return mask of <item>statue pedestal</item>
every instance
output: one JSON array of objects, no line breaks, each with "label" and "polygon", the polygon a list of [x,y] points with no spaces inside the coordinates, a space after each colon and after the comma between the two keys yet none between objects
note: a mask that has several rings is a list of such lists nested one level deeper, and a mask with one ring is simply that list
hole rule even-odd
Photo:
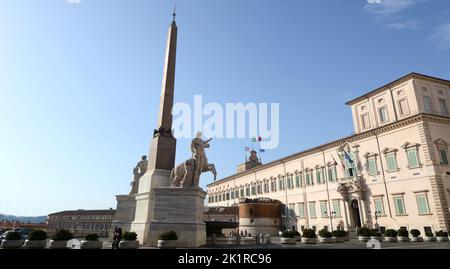
[{"label": "statue pedestal", "polygon": [[155,204],[155,193],[154,188],[166,186],[170,186],[170,175],[171,171],[155,169],[147,171],[140,179],[139,182],[139,190],[137,195],[135,196],[136,200],[136,205],[135,216],[134,220],[131,225],[131,231],[135,232],[138,235],[137,239],[144,245],[149,245],[149,240],[148,242],[150,224],[151,220],[153,220]]},{"label": "statue pedestal", "polygon": [[154,188],[155,205],[154,203],[154,216],[149,226],[149,234],[148,241],[150,246],[156,246],[159,234],[170,231],[174,231],[178,234],[177,248],[196,248],[206,245],[206,225],[204,222],[204,200],[206,196],[206,192],[199,188],[191,189],[187,189],[167,187]]},{"label": "statue pedestal", "polygon": [[112,221],[111,228],[109,234],[109,239],[112,240],[113,236],[114,228],[117,226],[121,227],[123,232],[130,231],[131,227],[131,223],[132,223],[135,217],[136,204],[136,200],[134,195],[117,195],[116,197],[117,203],[115,219]]}]

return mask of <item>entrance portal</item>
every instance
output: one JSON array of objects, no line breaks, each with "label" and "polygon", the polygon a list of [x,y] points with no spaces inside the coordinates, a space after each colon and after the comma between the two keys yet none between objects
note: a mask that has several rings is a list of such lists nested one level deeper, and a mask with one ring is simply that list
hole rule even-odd
[{"label": "entrance portal", "polygon": [[353,211],[353,216],[356,228],[357,227],[362,227],[362,225],[360,215],[359,204],[357,200],[355,198],[351,203],[352,213]]}]

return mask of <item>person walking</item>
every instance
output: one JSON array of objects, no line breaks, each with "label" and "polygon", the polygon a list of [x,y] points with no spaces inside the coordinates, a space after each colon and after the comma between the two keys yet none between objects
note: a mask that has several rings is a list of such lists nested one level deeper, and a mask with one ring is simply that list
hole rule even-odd
[{"label": "person walking", "polygon": [[114,230],[113,240],[112,249],[119,249],[119,244],[121,240],[122,236],[122,229],[118,226],[116,226]]}]

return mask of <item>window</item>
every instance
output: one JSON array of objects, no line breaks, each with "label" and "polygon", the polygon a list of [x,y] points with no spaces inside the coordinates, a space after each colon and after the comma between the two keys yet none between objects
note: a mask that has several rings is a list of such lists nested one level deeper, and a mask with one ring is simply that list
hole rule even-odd
[{"label": "window", "polygon": [[415,168],[420,166],[420,164],[418,160],[417,152],[417,148],[410,148],[408,149],[407,150],[407,155],[409,166],[409,168]]},{"label": "window", "polygon": [[234,199],[235,198],[235,194],[234,190],[231,190],[230,195],[231,193],[231,199]]},{"label": "window", "polygon": [[241,198],[245,197],[244,192],[244,187],[241,187],[240,190],[240,196]]},{"label": "window", "polygon": [[388,115],[386,106],[379,108],[380,122],[382,123],[386,123],[388,120]]},{"label": "window", "polygon": [[313,185],[313,178],[312,171],[308,171],[306,174],[306,185],[310,186]]},{"label": "window", "polygon": [[300,174],[296,174],[295,179],[295,184],[296,188],[302,187],[301,177]]},{"label": "window", "polygon": [[265,181],[264,184],[264,193],[268,193],[269,191],[269,185],[268,181]]},{"label": "window", "polygon": [[380,213],[381,215],[385,215],[384,207],[383,202],[383,198],[381,197],[376,197],[378,198],[374,198],[375,211]]},{"label": "window", "polygon": [[427,194],[420,194],[416,195],[416,198],[418,206],[419,215],[423,215],[430,214],[430,212],[428,204]]},{"label": "window", "polygon": [[432,109],[431,100],[429,96],[423,96],[423,101],[424,111],[430,113],[432,112]]},{"label": "window", "polygon": [[324,184],[325,182],[323,170],[323,168],[317,168],[316,175],[316,179],[318,184]]},{"label": "window", "polygon": [[235,191],[235,197],[238,198],[239,198],[239,191],[237,188]]},{"label": "window", "polygon": [[309,214],[310,218],[316,218],[316,215],[315,202],[310,202],[309,205]]},{"label": "window", "polygon": [[449,165],[447,150],[443,148],[440,149],[441,164],[448,165]]},{"label": "window", "polygon": [[256,195],[256,187],[253,183],[251,186],[251,195]]},{"label": "window", "polygon": [[293,175],[289,175],[288,177],[288,181],[287,183],[288,189],[292,189],[294,188]]},{"label": "window", "polygon": [[394,152],[386,154],[386,156],[388,172],[395,172],[399,169],[398,168],[396,160],[396,153]]},{"label": "window", "polygon": [[333,182],[337,180],[337,174],[336,165],[333,165],[328,168],[328,177],[330,182]]},{"label": "window", "polygon": [[289,216],[295,216],[295,204],[291,203],[293,204],[289,204],[288,211]]},{"label": "window", "polygon": [[400,113],[402,116],[410,114],[409,113],[409,107],[407,101],[407,99],[403,99],[399,101],[399,107]]},{"label": "window", "polygon": [[444,99],[439,99],[439,108],[441,113],[448,114],[448,109],[446,103]]},{"label": "window", "polygon": [[378,173],[378,171],[376,159],[375,157],[372,157],[367,159],[367,166],[369,175],[377,175]]},{"label": "window", "polygon": [[328,217],[327,206],[327,202],[325,201],[321,201],[320,204],[321,216],[322,218],[326,218]]},{"label": "window", "polygon": [[394,197],[394,201],[396,213],[397,217],[398,216],[406,215],[406,211],[403,197],[401,196],[396,196],[398,197]]},{"label": "window", "polygon": [[303,219],[304,217],[305,219],[305,212],[304,203],[298,203],[298,217]]},{"label": "window", "polygon": [[[342,154],[344,155],[340,158],[344,158],[346,178],[347,177],[354,177],[355,175],[355,164],[354,160],[355,160],[353,153],[348,152],[344,151]],[[345,157],[346,156],[348,157]]]},{"label": "window", "polygon": [[433,232],[432,233],[432,228],[429,226],[425,226],[424,229],[425,235],[432,234]]},{"label": "window", "polygon": [[338,201],[333,201],[333,205],[334,217],[339,218],[341,217],[340,204],[340,202]]},{"label": "window", "polygon": [[257,185],[257,192],[258,194],[262,194],[262,184],[260,181]]},{"label": "window", "polygon": [[246,197],[250,196],[250,186],[247,185],[246,188]]},{"label": "window", "polygon": [[230,200],[230,195],[228,191],[226,194],[226,200]]},{"label": "window", "polygon": [[272,180],[271,181],[271,190],[272,192],[276,192],[277,191],[276,180],[274,179]]},{"label": "window", "polygon": [[280,176],[282,177],[279,177],[278,186],[280,190],[284,190],[285,188],[285,183],[284,176]]},{"label": "window", "polygon": [[370,126],[369,114],[365,114],[361,116],[361,120],[362,126],[363,129],[367,129],[371,127]]}]

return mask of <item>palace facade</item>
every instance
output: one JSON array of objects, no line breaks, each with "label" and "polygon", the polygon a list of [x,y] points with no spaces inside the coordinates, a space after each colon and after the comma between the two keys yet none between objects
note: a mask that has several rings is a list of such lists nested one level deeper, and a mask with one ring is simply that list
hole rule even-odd
[{"label": "palace facade", "polygon": [[305,228],[320,229],[327,228],[332,230],[339,226],[351,231],[366,225],[371,228],[390,229],[419,229],[422,233],[450,228],[450,172],[449,159],[450,125],[449,105],[450,101],[450,81],[415,73],[412,73],[348,102],[352,111],[355,134],[248,170],[242,171],[208,185],[208,207],[224,207],[238,204],[241,198],[258,198],[265,197],[281,201],[284,205],[280,229],[301,230]]},{"label": "palace facade", "polygon": [[84,210],[81,209],[77,210],[72,210],[53,213],[48,215],[48,232],[52,235],[61,230],[66,230],[72,233],[74,237],[83,237],[88,234],[96,233],[101,237],[107,237],[111,228],[111,224],[115,217],[116,211],[112,209],[100,210]]}]

